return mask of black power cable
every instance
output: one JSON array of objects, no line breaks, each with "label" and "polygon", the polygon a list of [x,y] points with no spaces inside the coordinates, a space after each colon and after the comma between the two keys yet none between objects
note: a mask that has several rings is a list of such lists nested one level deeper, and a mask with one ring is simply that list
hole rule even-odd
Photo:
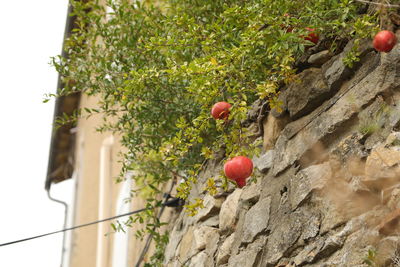
[{"label": "black power cable", "polygon": [[[6,246],[39,238],[40,238],[51,235],[68,231],[88,226],[115,219],[127,216],[145,211],[151,208],[144,208],[142,209],[141,209],[122,214],[107,218],[80,225],[75,226],[56,231],[43,234],[22,239],[0,244],[0,247]],[[174,207],[176,204],[178,200],[174,198],[174,199],[165,202],[161,204],[161,206],[166,207]]]},{"label": "black power cable", "polygon": [[[143,249],[135,266],[136,267],[140,267],[141,264],[150,246],[153,236],[152,234],[149,234],[146,241],[145,245]],[[171,195],[170,195],[175,185],[175,179],[172,183],[168,193],[165,193],[163,197],[164,197],[164,202],[171,202],[171,206],[174,206],[176,201],[179,201],[179,199],[177,198],[173,200],[169,201],[167,200],[171,198]],[[163,205],[157,217],[158,221],[160,219],[162,215],[165,208]]]}]

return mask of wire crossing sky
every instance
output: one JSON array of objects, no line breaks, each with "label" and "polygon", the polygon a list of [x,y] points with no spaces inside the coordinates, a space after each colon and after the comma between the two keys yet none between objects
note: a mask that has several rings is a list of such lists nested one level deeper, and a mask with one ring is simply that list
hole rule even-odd
[{"label": "wire crossing sky", "polygon": [[[149,209],[150,208],[143,208],[141,209],[122,214],[103,219],[71,227],[51,232],[30,237],[17,240],[5,243],[0,244],[0,247],[12,245],[18,243],[25,242],[31,240],[40,238],[55,234],[64,232],[76,229],[85,227],[104,222],[120,218],[139,213]],[[178,199],[173,199],[161,204],[161,206],[170,206],[170,205],[174,206],[178,203]]]},{"label": "wire crossing sky", "polygon": [[40,238],[55,234],[64,232],[80,228],[85,227],[104,222],[123,217],[135,214],[146,210],[146,207],[142,209],[138,210],[127,213],[96,221],[95,221],[88,223],[67,228],[60,230],[34,236],[9,242],[1,244],[0,243],[0,247],[11,245],[18,243]]}]

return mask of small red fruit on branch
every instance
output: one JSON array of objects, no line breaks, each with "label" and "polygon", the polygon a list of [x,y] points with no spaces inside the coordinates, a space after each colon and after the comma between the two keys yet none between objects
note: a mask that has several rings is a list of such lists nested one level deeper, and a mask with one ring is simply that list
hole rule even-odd
[{"label": "small red fruit on branch", "polygon": [[216,119],[227,119],[229,115],[229,110],[231,106],[232,105],[226,102],[217,102],[212,108],[211,113],[212,117]]},{"label": "small red fruit on branch", "polygon": [[227,161],[224,166],[224,172],[227,177],[232,180],[236,181],[239,188],[241,188],[246,185],[246,178],[248,178],[252,173],[253,169],[253,165],[252,160],[244,156],[237,156]]},{"label": "small red fruit on branch", "polygon": [[390,52],[397,42],[397,38],[395,34],[392,32],[387,30],[383,30],[376,34],[373,41],[373,45],[376,50],[382,52]]},{"label": "small red fruit on branch", "polygon": [[315,44],[317,44],[319,40],[319,36],[315,33],[315,29],[314,28],[310,28],[306,27],[305,29],[309,31],[310,33],[309,32],[308,36],[304,37],[304,39],[312,42]]}]

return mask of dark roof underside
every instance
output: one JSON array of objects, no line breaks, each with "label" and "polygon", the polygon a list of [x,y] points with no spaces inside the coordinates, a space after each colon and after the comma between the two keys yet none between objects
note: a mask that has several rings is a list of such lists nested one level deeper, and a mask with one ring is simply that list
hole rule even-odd
[{"label": "dark roof underside", "polygon": [[[45,189],[49,190],[52,183],[57,183],[67,179],[71,178],[74,164],[74,159],[73,159],[75,143],[75,136],[70,130],[75,126],[72,124],[66,124],[60,127],[56,128],[56,119],[64,114],[71,115],[79,107],[80,93],[76,93],[60,97],[56,99],[53,122],[53,128],[52,132],[49,156],[47,175],[45,183]],[[72,8],[69,4],[66,25],[64,36],[64,42],[68,38],[74,27],[75,17],[71,16]],[[57,89],[58,93],[64,85],[59,74],[58,80]],[[62,57],[66,57],[68,56],[64,49],[62,51]]]}]

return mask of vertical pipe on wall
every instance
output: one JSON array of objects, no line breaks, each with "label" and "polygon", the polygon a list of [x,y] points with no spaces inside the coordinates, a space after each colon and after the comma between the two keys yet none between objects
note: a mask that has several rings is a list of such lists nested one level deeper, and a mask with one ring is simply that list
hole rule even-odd
[{"label": "vertical pipe on wall", "polygon": [[[62,204],[64,207],[64,223],[63,228],[64,230],[67,226],[68,205],[66,202],[53,198],[50,193],[50,187],[47,191],[47,195],[49,199],[55,202]],[[66,251],[65,236],[67,234],[63,233],[62,245],[61,262],[60,267],[63,267],[65,251]]]},{"label": "vertical pipe on wall", "polygon": [[[106,202],[107,196],[107,186],[110,179],[111,173],[111,153],[114,140],[113,136],[110,136],[104,139],[100,150],[100,161],[99,184],[99,188],[98,211],[98,218],[102,219],[108,216],[106,207],[109,207]],[[106,254],[104,238],[104,234],[106,233],[105,223],[101,223],[98,225],[97,240],[96,265],[96,267],[105,267],[105,262],[104,257]]]}]

